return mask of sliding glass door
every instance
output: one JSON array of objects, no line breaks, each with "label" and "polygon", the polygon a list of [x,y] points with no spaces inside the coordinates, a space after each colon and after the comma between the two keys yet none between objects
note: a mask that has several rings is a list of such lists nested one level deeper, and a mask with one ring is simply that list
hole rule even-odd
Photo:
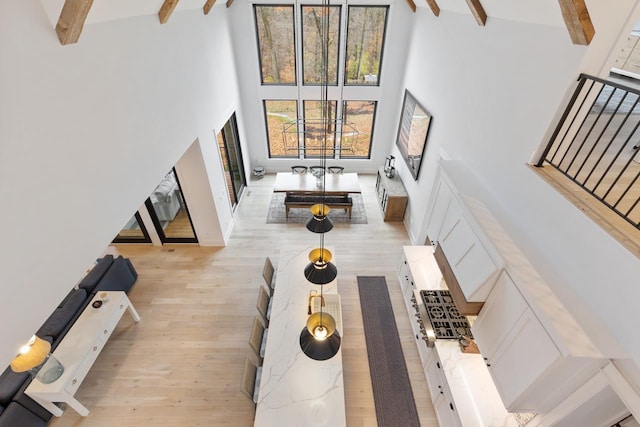
[{"label": "sliding glass door", "polygon": [[231,205],[234,209],[246,185],[246,178],[244,173],[244,169],[235,113],[234,113],[227,122],[217,136],[218,143]]},{"label": "sliding glass door", "polygon": [[160,239],[164,243],[196,243],[198,242],[184,198],[174,169],[172,169],[155,189],[145,203]]},{"label": "sliding glass door", "polygon": [[113,243],[151,243],[151,239],[139,213],[137,211],[133,217],[129,220],[118,234],[113,241]]}]

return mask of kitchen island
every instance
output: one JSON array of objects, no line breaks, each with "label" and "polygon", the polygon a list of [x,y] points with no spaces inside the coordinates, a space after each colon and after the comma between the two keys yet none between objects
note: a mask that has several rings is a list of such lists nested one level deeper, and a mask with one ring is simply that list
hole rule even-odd
[{"label": "kitchen island", "polygon": [[[475,353],[463,353],[457,340],[435,339],[435,347],[427,347],[426,340],[419,335],[420,323],[418,318],[413,326],[416,331],[416,340],[439,423],[443,426],[484,427],[496,426],[505,427],[515,427],[519,425],[515,415],[507,412],[481,354]],[[403,258],[400,266],[399,277],[410,319],[415,319],[415,306],[419,301],[416,296],[420,290],[447,290],[446,286],[433,255],[434,249],[430,246],[405,246],[403,250]]]},{"label": "kitchen island", "polygon": [[[319,427],[345,427],[346,423],[342,357],[341,348],[332,358],[323,361],[313,360],[304,354],[300,346],[300,334],[307,322],[310,291],[315,291],[320,295],[320,286],[311,284],[304,276],[304,268],[309,262],[308,254],[312,247],[300,246],[292,246],[281,250],[278,262],[274,295],[272,299],[272,306],[255,417],[254,427],[310,426]],[[330,283],[324,286],[323,293],[326,299],[328,309],[332,302],[337,303],[333,308],[339,333],[343,336],[339,298],[337,291],[337,278]]]}]

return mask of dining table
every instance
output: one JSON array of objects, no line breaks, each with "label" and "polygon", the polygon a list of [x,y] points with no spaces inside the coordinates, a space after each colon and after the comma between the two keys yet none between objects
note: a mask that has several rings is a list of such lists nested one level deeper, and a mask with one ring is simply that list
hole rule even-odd
[{"label": "dining table", "polygon": [[[274,293],[272,297],[271,313],[261,374],[254,423],[254,427],[286,427],[290,426],[325,427],[346,427],[345,402],[342,355],[341,349],[331,358],[323,361],[313,360],[303,353],[300,344],[300,335],[307,322],[311,291],[315,291],[320,294],[320,286],[308,282],[304,275],[304,268],[309,262],[308,254],[314,247],[301,245],[287,247],[281,250],[277,265]],[[322,295],[339,297],[337,291],[337,278],[330,283],[323,286]],[[337,326],[339,333],[343,336],[341,316],[339,311]]]},{"label": "dining table", "polygon": [[281,192],[294,193],[299,192],[312,193],[316,192],[321,194],[324,185],[324,192],[329,195],[336,194],[361,193],[361,188],[358,179],[358,173],[327,174],[317,177],[310,173],[277,172],[274,187],[274,192]]}]

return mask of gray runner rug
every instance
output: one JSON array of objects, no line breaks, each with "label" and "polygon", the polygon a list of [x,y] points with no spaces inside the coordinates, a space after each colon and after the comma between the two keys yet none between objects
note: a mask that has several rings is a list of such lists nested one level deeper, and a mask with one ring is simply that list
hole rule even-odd
[{"label": "gray runner rug", "polygon": [[373,390],[378,426],[383,427],[419,427],[420,424],[400,341],[385,278],[381,276],[357,276],[358,286]]}]

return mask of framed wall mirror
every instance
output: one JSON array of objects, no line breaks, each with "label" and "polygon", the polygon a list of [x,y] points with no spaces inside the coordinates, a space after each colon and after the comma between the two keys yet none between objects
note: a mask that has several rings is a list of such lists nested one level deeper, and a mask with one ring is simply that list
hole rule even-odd
[{"label": "framed wall mirror", "polygon": [[428,134],[432,118],[423,106],[421,106],[409,91],[405,90],[402,110],[396,143],[403,159],[404,159],[413,178],[417,181],[423,155],[425,150]]}]

